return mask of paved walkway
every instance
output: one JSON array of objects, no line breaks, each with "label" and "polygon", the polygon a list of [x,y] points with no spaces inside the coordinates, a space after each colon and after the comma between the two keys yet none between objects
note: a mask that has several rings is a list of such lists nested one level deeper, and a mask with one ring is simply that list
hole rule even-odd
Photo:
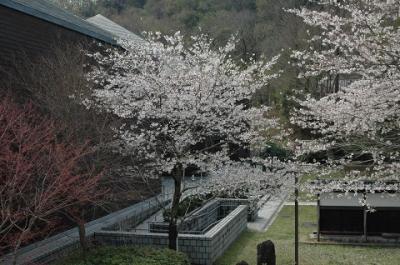
[{"label": "paved walkway", "polygon": [[[287,193],[286,195],[279,197],[271,199],[264,204],[259,211],[257,219],[253,222],[248,222],[247,228],[254,231],[264,232],[267,231],[271,224],[272,224],[283,207],[284,206],[294,206],[294,202],[290,201],[288,202],[286,201],[289,196]],[[316,206],[318,202],[299,202],[299,206]]]},{"label": "paved walkway", "polygon": [[153,222],[162,222],[164,221],[163,212],[164,210],[162,209],[147,219],[137,226],[131,229],[130,231],[133,232],[142,233],[140,232],[147,233],[149,232],[149,224]]},{"label": "paved walkway", "polygon": [[[300,206],[317,206],[317,202],[301,202],[301,201],[297,204]],[[290,202],[285,202],[285,205],[289,206],[293,206],[296,204],[292,201]]]},{"label": "paved walkway", "polygon": [[266,231],[273,222],[280,211],[284,205],[285,202],[288,197],[287,193],[282,196],[276,197],[274,197],[267,201],[261,208],[258,213],[258,216],[254,222],[248,222],[248,226],[247,224],[248,229],[255,231],[264,232]]}]

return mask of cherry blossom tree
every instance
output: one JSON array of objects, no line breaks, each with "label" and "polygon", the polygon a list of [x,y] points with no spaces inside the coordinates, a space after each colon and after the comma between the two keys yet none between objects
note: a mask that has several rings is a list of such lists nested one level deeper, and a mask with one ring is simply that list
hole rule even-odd
[{"label": "cherry blossom tree", "polygon": [[[313,136],[311,140],[299,141],[298,155],[313,152],[332,150],[339,150],[340,155],[332,156],[325,162],[337,169],[345,169],[347,173],[346,191],[358,185],[360,179],[372,178],[377,185],[368,186],[373,190],[379,187],[384,188],[387,180],[399,180],[400,158],[400,30],[398,26],[400,1],[345,0],[343,1],[324,1],[319,11],[304,8],[300,10],[289,10],[299,16],[309,25],[316,28],[317,35],[310,37],[308,49],[303,51],[293,51],[293,58],[302,71],[301,77],[323,77],[335,75],[342,80],[336,92],[317,98],[310,96],[298,101],[299,107],[291,119],[292,123],[310,132]],[[334,190],[336,186],[331,184],[326,190]]]},{"label": "cherry blossom tree", "polygon": [[95,201],[104,192],[97,188],[101,175],[81,164],[92,152],[88,146],[75,146],[66,134],[60,135],[60,130],[54,123],[37,112],[32,104],[18,105],[8,98],[4,98],[0,103],[0,221],[0,252],[14,250],[13,264],[17,263],[17,251],[20,246],[48,233],[58,222],[57,213],[63,210],[70,210],[80,205]]},{"label": "cherry blossom tree", "polygon": [[234,37],[222,48],[213,47],[213,42],[204,35],[193,37],[187,41],[177,32],[174,36],[160,36],[160,34],[148,34],[147,44],[124,41],[120,41],[127,51],[108,50],[107,56],[97,53],[88,55],[98,61],[98,66],[89,73],[88,78],[99,85],[100,89],[95,89],[93,95],[95,99],[84,103],[89,107],[97,106],[110,111],[127,122],[116,130],[122,140],[120,151],[126,154],[135,154],[143,158],[146,163],[146,167],[151,169],[155,175],[166,172],[173,176],[174,190],[169,228],[169,248],[176,249],[178,205],[182,196],[182,184],[188,168],[194,166],[204,173],[214,169],[214,165],[222,166],[239,157],[238,152],[248,149],[262,139],[261,132],[276,125],[275,121],[266,118],[265,113],[268,109],[264,107],[255,108],[250,105],[250,99],[256,91],[266,85],[273,76],[271,69],[277,59],[242,62],[236,62],[230,55],[236,44]]}]

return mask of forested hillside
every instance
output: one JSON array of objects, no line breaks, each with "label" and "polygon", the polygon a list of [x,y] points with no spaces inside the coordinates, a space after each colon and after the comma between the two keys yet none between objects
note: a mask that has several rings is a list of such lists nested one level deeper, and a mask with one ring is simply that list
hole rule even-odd
[{"label": "forested hillside", "polygon": [[186,35],[194,35],[201,31],[210,35],[215,41],[216,47],[224,43],[233,34],[237,34],[240,41],[235,55],[239,58],[247,60],[254,55],[256,59],[261,56],[271,57],[281,53],[281,58],[277,66],[278,69],[285,69],[284,73],[267,88],[259,92],[255,99],[255,103],[265,103],[275,106],[282,116],[286,117],[290,106],[287,99],[294,89],[304,89],[304,84],[299,83],[296,71],[289,66],[289,49],[302,47],[305,36],[305,26],[299,18],[285,11],[285,9],[300,7],[309,1],[303,0],[288,0],[284,1],[276,0],[108,0],[86,1],[53,0],[83,17],[88,17],[101,13],[132,31],[139,34],[145,31],[159,31],[165,34],[173,33],[179,30]]}]

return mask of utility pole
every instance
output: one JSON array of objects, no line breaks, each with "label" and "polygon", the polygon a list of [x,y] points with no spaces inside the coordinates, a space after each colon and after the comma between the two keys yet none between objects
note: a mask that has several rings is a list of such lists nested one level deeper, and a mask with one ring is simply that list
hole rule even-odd
[{"label": "utility pole", "polygon": [[298,177],[296,173],[295,175],[295,265],[299,265],[299,218],[298,220],[299,215],[298,206],[298,197],[299,193],[298,188]]}]

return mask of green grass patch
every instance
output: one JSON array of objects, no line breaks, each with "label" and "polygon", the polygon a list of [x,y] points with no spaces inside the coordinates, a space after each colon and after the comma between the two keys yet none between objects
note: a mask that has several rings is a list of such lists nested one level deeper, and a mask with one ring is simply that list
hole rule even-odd
[{"label": "green grass patch", "polygon": [[[275,244],[278,265],[294,265],[294,206],[285,206],[280,213],[277,218],[268,231],[263,233],[247,231],[243,233],[240,237],[226,252],[222,257],[217,260],[216,265],[234,265],[240,261],[245,260],[251,265],[256,265],[256,245],[267,240],[272,240]],[[368,247],[358,247],[339,245],[318,245],[300,244],[300,265],[389,265],[400,264],[400,248]],[[300,206],[300,220],[299,224],[300,228],[300,240],[304,242],[309,239],[309,234],[316,230],[316,208],[313,206]]]},{"label": "green grass patch", "polygon": [[89,253],[87,253],[85,258],[81,253],[73,254],[57,264],[58,265],[190,265],[190,262],[185,254],[166,249],[141,248],[129,247],[100,247],[102,248],[91,249]]}]

